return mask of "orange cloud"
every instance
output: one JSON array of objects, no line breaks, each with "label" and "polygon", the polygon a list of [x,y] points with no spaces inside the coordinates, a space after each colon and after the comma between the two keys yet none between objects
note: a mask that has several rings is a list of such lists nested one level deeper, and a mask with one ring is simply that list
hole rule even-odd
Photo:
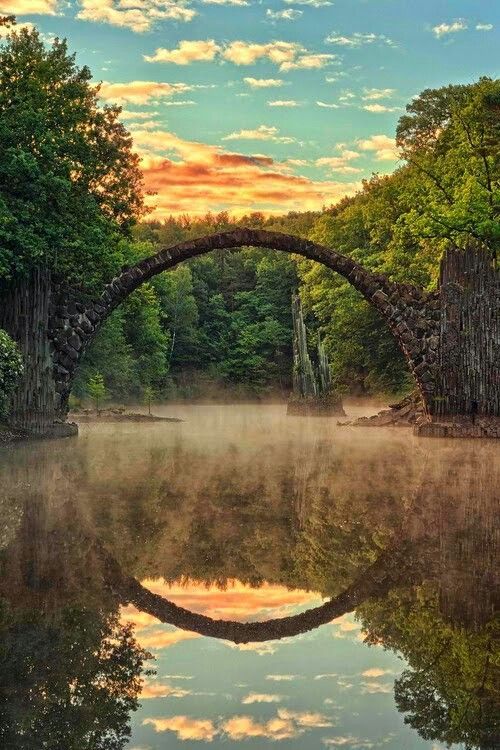
[{"label": "orange cloud", "polygon": [[[156,194],[148,199],[156,218],[162,218],[172,214],[202,214],[208,211],[227,210],[236,215],[241,215],[251,210],[260,210],[266,213],[276,213],[291,210],[317,210],[326,205],[331,205],[346,195],[352,195],[359,189],[360,183],[315,180],[301,176],[289,174],[286,162],[278,163],[269,157],[257,156],[246,156],[225,151],[219,147],[198,142],[185,140],[168,131],[139,128],[132,131],[136,150],[141,156],[146,188]],[[258,141],[288,139],[271,126],[265,126],[267,130],[257,129]],[[250,137],[251,131],[241,132],[231,135],[231,139],[238,137]]]},{"label": "orange cloud", "polygon": [[81,0],[81,9],[77,15],[79,19],[93,22],[108,23],[115,26],[128,28],[135,32],[140,33],[147,32],[157,20],[167,20],[190,22],[198,13],[191,8],[187,7],[185,3],[180,3],[173,0],[129,0]]},{"label": "orange cloud", "polygon": [[213,40],[181,40],[178,47],[170,50],[165,48],[157,48],[153,56],[144,55],[144,59],[148,62],[153,63],[172,63],[178,65],[187,65],[193,62],[205,61],[212,61],[220,48]]},{"label": "orange cloud", "polygon": [[137,105],[142,105],[154,100],[159,100],[172,97],[178,94],[182,94],[192,90],[194,87],[184,83],[172,83],[136,80],[124,83],[116,83],[102,82],[100,90],[100,96],[105,102],[121,105],[125,103],[129,103]]},{"label": "orange cloud", "polygon": [[51,15],[56,15],[58,4],[57,0],[0,0],[0,14],[13,14],[17,16],[30,14]]},{"label": "orange cloud", "polygon": [[382,134],[376,134],[367,139],[361,139],[356,143],[361,150],[373,152],[375,157],[378,161],[385,160],[395,160],[399,158],[396,144],[394,139]]},{"label": "orange cloud", "polygon": [[184,741],[191,740],[211,742],[217,733],[217,730],[211,720],[205,719],[196,719],[183,715],[163,719],[159,718],[148,718],[143,721],[143,725],[152,725],[157,732],[173,731],[179,739]]}]

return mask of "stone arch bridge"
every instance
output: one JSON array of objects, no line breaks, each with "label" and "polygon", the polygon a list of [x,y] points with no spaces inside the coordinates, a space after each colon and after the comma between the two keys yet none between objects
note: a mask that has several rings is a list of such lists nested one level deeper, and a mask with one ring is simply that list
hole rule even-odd
[{"label": "stone arch bridge", "polygon": [[81,357],[111,312],[143,283],[183,261],[214,250],[253,246],[296,254],[322,264],[343,276],[378,311],[399,344],[422,398],[427,419],[419,428],[420,434],[462,435],[500,437],[500,274],[486,252],[480,249],[459,250],[451,249],[443,256],[439,286],[436,292],[427,292],[413,285],[397,283],[380,274],[373,273],[352,259],[329,248],[304,239],[275,232],[243,228],[206,236],[162,249],[158,253],[124,269],[108,283],[98,298],[90,299],[53,281],[48,271],[40,269],[10,292],[0,304],[0,324],[19,342],[26,364],[24,377],[12,400],[11,424],[41,434],[50,432],[54,426],[65,422],[72,385]]}]

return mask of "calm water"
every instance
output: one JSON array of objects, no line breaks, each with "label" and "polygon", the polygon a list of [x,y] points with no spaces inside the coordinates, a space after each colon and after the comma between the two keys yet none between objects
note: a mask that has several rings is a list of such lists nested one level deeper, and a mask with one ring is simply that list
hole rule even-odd
[{"label": "calm water", "polygon": [[[189,406],[157,410],[186,420],[181,423],[83,425],[77,439],[0,449],[0,747],[61,750],[192,748],[211,746],[262,748],[386,748],[390,750],[500,747],[498,626],[500,446],[493,442],[460,442],[417,439],[404,429],[339,428],[334,420],[291,418],[278,406]],[[142,659],[148,674],[138,675]]]}]

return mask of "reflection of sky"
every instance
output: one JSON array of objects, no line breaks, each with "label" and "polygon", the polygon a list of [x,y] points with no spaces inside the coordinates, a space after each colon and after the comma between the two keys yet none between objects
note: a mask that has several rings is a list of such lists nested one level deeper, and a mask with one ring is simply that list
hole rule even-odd
[{"label": "reflection of sky", "polygon": [[[359,625],[351,614],[309,633],[292,639],[239,646],[185,632],[159,623],[151,617],[127,608],[123,617],[136,622],[138,641],[156,655],[156,676],[145,681],[140,711],[133,715],[130,750],[153,750],[166,747],[188,750],[205,742],[230,748],[249,740],[251,748],[263,748],[276,741],[286,748],[385,748],[389,750],[438,750],[438,746],[420,739],[414,730],[405,726],[394,704],[392,684],[404,665],[395,654],[363,643]],[[168,588],[161,583],[149,581],[148,586],[179,604],[216,617],[251,620],[291,614],[320,603],[317,595],[270,585],[254,590],[236,582],[225,591],[198,586]]]}]

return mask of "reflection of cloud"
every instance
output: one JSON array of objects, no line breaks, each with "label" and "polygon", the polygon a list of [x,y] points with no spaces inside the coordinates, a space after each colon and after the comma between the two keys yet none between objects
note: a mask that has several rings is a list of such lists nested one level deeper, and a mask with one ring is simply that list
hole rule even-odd
[{"label": "reflection of cloud", "polygon": [[319,674],[314,677],[314,680],[320,680],[330,678],[334,678],[338,677],[338,673],[326,673],[324,674]]},{"label": "reflection of cloud", "polygon": [[369,682],[362,682],[361,692],[364,694],[373,694],[382,693],[387,694],[392,693],[392,685],[387,683]]},{"label": "reflection of cloud", "polygon": [[283,645],[284,641],[282,640],[278,642],[253,642],[240,644],[236,644],[228,641],[222,641],[223,644],[234,650],[243,651],[250,651],[262,656],[274,654],[277,651],[278,647]]},{"label": "reflection of cloud", "polygon": [[386,674],[391,674],[392,670],[373,667],[375,668],[370,668],[362,672],[361,674],[363,677],[374,678],[380,677]]},{"label": "reflection of cloud", "polygon": [[[226,589],[221,590],[215,586],[208,587],[204,584],[184,586],[176,584],[170,585],[161,579],[143,581],[144,586],[155,593],[169,599],[178,605],[196,612],[219,618],[241,620],[253,618],[259,615],[264,619],[270,610],[287,610],[307,603],[316,602],[318,596],[313,593],[297,590],[289,590],[282,586],[266,584],[258,588],[254,588],[236,581],[231,582]],[[200,153],[199,159],[206,158],[205,154]],[[246,161],[252,161],[247,156]]]},{"label": "reflection of cloud", "polygon": [[292,681],[297,679],[301,679],[299,675],[283,674],[268,674],[265,679],[272,681]]},{"label": "reflection of cloud", "polygon": [[290,719],[296,722],[300,727],[315,728],[321,728],[333,726],[332,722],[324,715],[318,712],[305,712],[291,711],[285,708],[281,709],[278,709],[279,718]]},{"label": "reflection of cloud", "polygon": [[170,697],[181,698],[192,694],[192,691],[183,689],[175,686],[158,682],[145,682],[143,685],[140,696],[143,699],[157,698]]},{"label": "reflection of cloud", "polygon": [[192,680],[194,676],[190,675],[172,674],[167,674],[163,676],[167,679],[184,680]]},{"label": "reflection of cloud", "polygon": [[264,737],[271,740],[283,740],[296,737],[303,732],[291,721],[275,717],[266,722],[260,722],[249,716],[235,716],[223,722],[222,728],[229,738],[236,741],[259,737]]},{"label": "reflection of cloud", "polygon": [[366,739],[362,739],[351,736],[337,736],[339,737],[325,738],[321,741],[328,747],[348,747],[354,750],[366,748],[368,750],[375,747],[375,743]]},{"label": "reflection of cloud", "polygon": [[332,624],[337,626],[342,632],[348,632],[361,629],[361,625],[358,623],[351,620],[348,615],[344,615],[332,621]]},{"label": "reflection of cloud", "polygon": [[151,633],[146,633],[138,635],[138,639],[143,648],[157,650],[171,647],[182,641],[201,637],[196,633],[179,630],[174,631],[162,630],[158,629]]},{"label": "reflection of cloud", "polygon": [[241,702],[246,705],[256,703],[272,703],[281,702],[284,696],[275,694],[257,693],[250,693],[243,698]]},{"label": "reflection of cloud", "polygon": [[143,725],[152,725],[156,732],[172,731],[176,734],[178,739],[183,741],[192,740],[211,742],[217,733],[217,731],[212,721],[208,719],[196,719],[183,715],[179,715],[164,719],[154,718],[148,718],[143,721]]}]

